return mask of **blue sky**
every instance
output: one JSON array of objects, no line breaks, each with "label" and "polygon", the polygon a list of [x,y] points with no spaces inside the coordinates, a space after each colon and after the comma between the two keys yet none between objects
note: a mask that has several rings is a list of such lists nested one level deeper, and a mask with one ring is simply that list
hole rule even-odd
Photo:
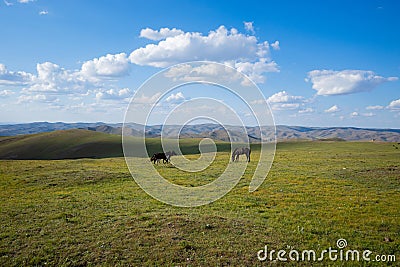
[{"label": "blue sky", "polygon": [[[1,122],[64,121],[86,121],[122,122],[129,100],[141,84],[152,75],[173,64],[194,60],[209,60],[228,64],[249,76],[260,88],[271,107],[277,124],[313,126],[345,126],[391,128],[400,128],[400,15],[400,1],[322,1],[281,1],[80,1],[9,0],[0,2],[0,90]],[[171,93],[169,104],[175,99],[175,105],[206,93],[211,97],[227,101],[218,91],[190,88],[178,89]]]}]

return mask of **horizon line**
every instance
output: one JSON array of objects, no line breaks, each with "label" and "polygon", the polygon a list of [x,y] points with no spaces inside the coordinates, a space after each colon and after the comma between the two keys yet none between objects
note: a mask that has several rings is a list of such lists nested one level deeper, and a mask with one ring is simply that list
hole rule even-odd
[{"label": "horizon line", "polygon": [[[125,122],[104,122],[102,121],[92,122],[74,121],[76,122],[56,121],[34,121],[30,122],[0,122],[0,126],[11,125],[27,124],[42,123],[57,124],[55,123],[74,124],[104,124],[108,125],[117,124],[123,124]],[[400,130],[400,127],[398,128],[381,127],[367,126],[366,127],[362,126],[312,126],[298,125],[278,124],[273,125],[276,126],[294,127],[315,128],[346,128],[369,129],[385,129]],[[186,124],[189,125],[198,125],[211,124],[218,125],[220,124],[209,122],[211,123],[204,123]],[[246,127],[268,127],[265,125],[260,126],[258,125],[243,125]],[[164,124],[148,124],[144,126],[159,126]],[[166,124],[169,126],[183,126],[180,124]],[[144,124],[133,122],[130,122],[124,124],[133,123],[141,125],[145,125]],[[243,126],[241,125],[234,125],[228,124],[225,126]]]}]

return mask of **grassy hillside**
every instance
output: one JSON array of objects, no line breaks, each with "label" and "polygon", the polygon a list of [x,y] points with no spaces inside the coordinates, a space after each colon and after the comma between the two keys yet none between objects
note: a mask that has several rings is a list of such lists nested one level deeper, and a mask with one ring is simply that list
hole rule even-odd
[{"label": "grassy hillside", "polygon": [[[396,261],[388,265],[395,266],[400,259],[400,150],[387,143],[319,142],[292,142],[279,144],[273,166],[263,185],[253,193],[248,193],[248,187],[256,162],[251,162],[239,184],[226,196],[210,205],[194,208],[178,208],[163,204],[153,199],[140,189],[130,176],[123,158],[25,161],[7,160],[0,161],[0,218],[2,225],[0,232],[0,266],[83,266],[92,265],[115,266],[262,266],[271,265],[269,261],[261,263],[257,259],[257,252],[266,245],[272,250],[295,248],[300,251],[313,249],[318,252],[329,247],[336,248],[336,241],[340,238],[347,239],[347,249],[372,250],[371,259],[378,254],[396,255]],[[185,174],[170,165],[155,166],[159,171],[176,183],[188,186],[195,186],[216,178],[217,173],[229,160],[229,154],[223,152],[218,154],[215,166],[200,173]],[[326,256],[322,262],[274,262],[272,266],[383,266],[377,262],[328,261]],[[259,156],[254,151],[253,160]]]},{"label": "grassy hillside", "polygon": [[52,159],[75,158],[81,158],[88,157],[92,158],[113,157],[117,157],[122,155],[121,144],[121,137],[116,135],[112,135],[84,130],[72,129],[74,130],[64,130],[37,134],[8,137],[0,140],[0,158],[19,159]]},{"label": "grassy hillside", "polygon": [[[123,157],[121,141],[121,135],[115,135],[79,129],[72,129],[70,130],[63,130],[36,134],[7,137],[0,137],[0,159],[65,159],[88,158]],[[194,154],[199,153],[198,146],[200,139],[185,139],[180,141],[182,153],[187,154]],[[162,151],[162,149],[159,138],[147,138],[146,143],[149,154]],[[229,151],[230,147],[229,143],[217,142],[218,151]],[[138,137],[127,137],[128,142],[138,142]]]}]

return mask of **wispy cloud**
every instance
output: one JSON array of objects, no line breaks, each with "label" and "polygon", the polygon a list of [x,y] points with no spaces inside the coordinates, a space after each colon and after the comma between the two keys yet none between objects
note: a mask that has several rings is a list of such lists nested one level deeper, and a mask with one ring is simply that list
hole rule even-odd
[{"label": "wispy cloud", "polygon": [[11,2],[6,1],[8,0],[4,0],[4,2],[6,6],[10,6],[15,5]]},{"label": "wispy cloud", "polygon": [[372,106],[367,106],[366,109],[369,110],[380,110],[384,109],[384,107],[380,105],[376,105]]},{"label": "wispy cloud", "polygon": [[333,106],[329,108],[324,111],[326,113],[335,113],[340,111],[339,107],[337,105],[333,105]]}]

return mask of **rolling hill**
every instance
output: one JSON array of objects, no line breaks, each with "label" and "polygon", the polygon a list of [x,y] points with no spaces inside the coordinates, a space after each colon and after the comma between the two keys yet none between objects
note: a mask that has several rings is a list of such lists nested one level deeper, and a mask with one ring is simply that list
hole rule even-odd
[{"label": "rolling hill", "polygon": [[[0,159],[66,159],[89,158],[123,157],[121,139],[121,135],[111,134],[80,129],[72,129],[68,130],[62,130],[35,134],[11,136],[12,137],[0,137]],[[198,145],[201,139],[183,139],[179,141],[182,154],[195,154],[199,153]],[[149,155],[158,152],[162,151],[162,149],[159,138],[148,138],[146,141],[147,150]],[[230,147],[229,143],[220,142],[216,142],[218,151],[229,151]],[[139,138],[131,136],[126,140],[129,142],[138,142]],[[142,155],[140,156],[147,157],[148,155]]]}]

